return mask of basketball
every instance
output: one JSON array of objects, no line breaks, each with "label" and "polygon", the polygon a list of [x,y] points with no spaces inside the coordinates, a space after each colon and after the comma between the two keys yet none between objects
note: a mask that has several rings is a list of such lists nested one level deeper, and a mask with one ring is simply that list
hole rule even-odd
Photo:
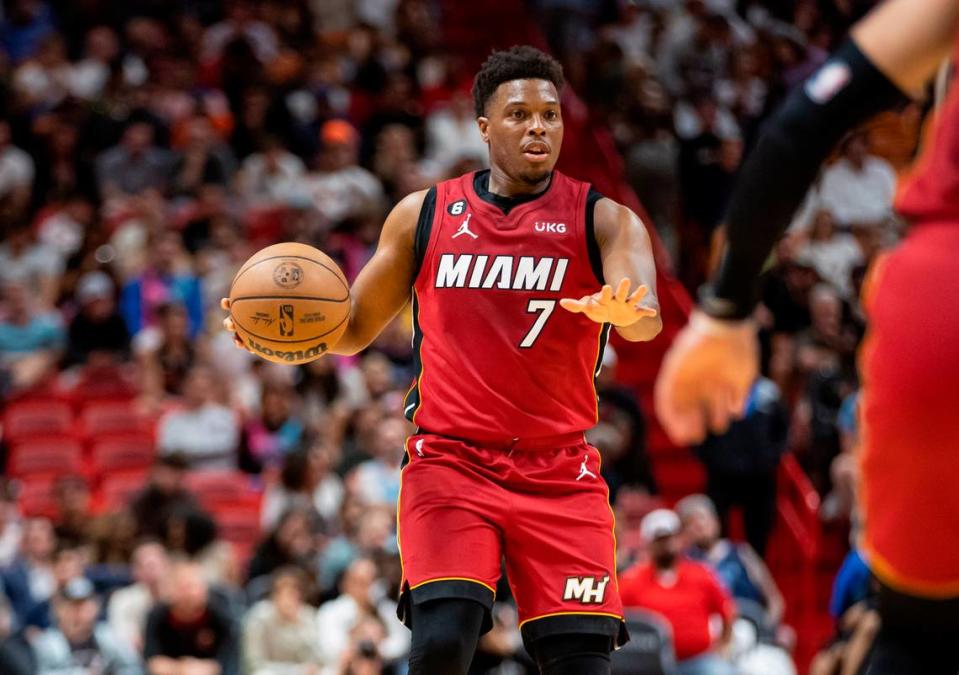
[{"label": "basketball", "polygon": [[230,292],[230,310],[237,334],[252,352],[269,361],[287,364],[305,363],[319,358],[337,343],[347,326],[350,309],[349,287],[343,273],[332,259],[317,249],[306,244],[287,242],[266,247],[248,259],[234,277]]}]

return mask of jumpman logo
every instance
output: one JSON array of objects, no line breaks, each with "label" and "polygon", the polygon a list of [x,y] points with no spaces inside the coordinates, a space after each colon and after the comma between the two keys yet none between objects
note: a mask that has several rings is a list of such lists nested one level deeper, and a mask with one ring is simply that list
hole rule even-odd
[{"label": "jumpman logo", "polygon": [[415,444],[415,448],[417,453],[420,457],[424,457],[423,448],[424,439],[418,439]]},{"label": "jumpman logo", "polygon": [[464,221],[463,221],[458,230],[452,237],[454,239],[464,234],[468,235],[474,239],[479,237],[469,229],[469,222],[472,214],[468,212]]},{"label": "jumpman logo", "polygon": [[589,476],[595,479],[597,477],[594,473],[589,470],[587,466],[588,460],[588,455],[586,455],[581,465],[580,469],[580,473],[576,480],[578,481],[587,476]]}]

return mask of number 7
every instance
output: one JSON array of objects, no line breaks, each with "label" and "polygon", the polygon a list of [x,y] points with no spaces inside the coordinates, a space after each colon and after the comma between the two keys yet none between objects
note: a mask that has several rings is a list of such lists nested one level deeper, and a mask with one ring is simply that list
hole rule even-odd
[{"label": "number 7", "polygon": [[527,313],[540,313],[533,325],[521,342],[519,348],[527,348],[532,347],[545,326],[556,305],[556,300],[531,300],[528,302]]}]

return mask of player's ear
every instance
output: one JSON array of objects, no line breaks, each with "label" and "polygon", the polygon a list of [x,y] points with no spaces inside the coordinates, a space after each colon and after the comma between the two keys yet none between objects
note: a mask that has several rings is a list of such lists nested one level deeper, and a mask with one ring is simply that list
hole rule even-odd
[{"label": "player's ear", "polygon": [[482,137],[484,143],[489,143],[489,136],[488,134],[489,122],[488,118],[484,116],[477,117],[477,124]]}]

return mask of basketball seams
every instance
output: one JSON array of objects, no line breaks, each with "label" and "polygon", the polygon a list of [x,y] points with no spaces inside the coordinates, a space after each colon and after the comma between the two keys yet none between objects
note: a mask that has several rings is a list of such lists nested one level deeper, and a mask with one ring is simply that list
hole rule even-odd
[{"label": "basketball seams", "polygon": [[349,319],[350,314],[348,311],[339,322],[329,330],[321,334],[314,335],[307,338],[291,340],[261,336],[245,328],[231,312],[231,315],[238,328],[250,336],[266,342],[293,344],[313,341],[324,337],[337,330],[343,323]]},{"label": "basketball seams", "polygon": [[277,255],[261,259],[240,270],[234,278],[230,286],[231,294],[233,288],[241,276],[258,265],[272,260],[285,259],[296,259],[308,261],[322,267],[331,273],[343,287],[347,292],[347,299],[349,296],[349,287],[345,280],[337,272],[337,271],[326,264],[313,258],[299,255]]},{"label": "basketball seams", "polygon": [[247,300],[274,300],[303,301],[315,301],[342,304],[351,300],[348,293],[346,297],[340,298],[330,298],[317,296],[285,295],[262,295],[248,296],[250,295],[235,297],[231,298],[231,304],[234,303]]}]

